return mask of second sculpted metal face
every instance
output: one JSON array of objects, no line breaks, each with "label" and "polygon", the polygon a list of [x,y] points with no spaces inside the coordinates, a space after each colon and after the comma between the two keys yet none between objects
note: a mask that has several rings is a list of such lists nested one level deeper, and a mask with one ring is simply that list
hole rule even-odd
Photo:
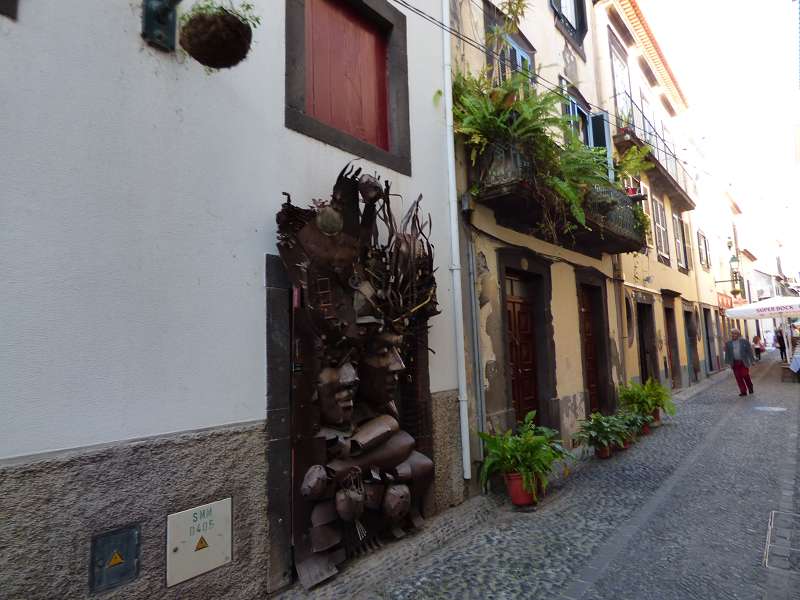
[{"label": "second sculpted metal face", "polygon": [[[314,201],[311,208],[300,208],[286,201],[278,215],[279,251],[293,285],[292,485],[294,557],[301,584],[308,588],[336,574],[338,565],[349,556],[378,545],[385,537],[402,537],[407,528],[421,526],[424,499],[433,477],[433,461],[417,450],[415,439],[400,423],[413,423],[419,411],[420,394],[427,393],[428,374],[418,368],[407,371],[407,363],[427,365],[419,360],[420,344],[427,348],[427,322],[437,311],[429,221],[422,221],[419,212],[421,197],[414,202],[398,225],[392,213],[390,184],[347,166],[339,175],[329,201]],[[418,390],[417,395],[397,392],[401,383],[404,390]]]}]

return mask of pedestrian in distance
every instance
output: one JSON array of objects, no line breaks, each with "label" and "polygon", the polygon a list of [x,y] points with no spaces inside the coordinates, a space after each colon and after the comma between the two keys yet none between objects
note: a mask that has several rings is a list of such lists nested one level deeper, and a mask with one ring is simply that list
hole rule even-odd
[{"label": "pedestrian in distance", "polygon": [[782,361],[786,361],[786,345],[782,331],[778,329],[775,331],[774,344],[780,351],[780,356]]},{"label": "pedestrian in distance", "polygon": [[748,340],[741,338],[739,330],[731,329],[731,339],[726,343],[725,350],[725,361],[732,369],[738,386],[740,390],[740,396],[746,396],[748,392],[753,395],[754,390],[752,381],[749,372],[749,368],[754,362],[753,348]]},{"label": "pedestrian in distance", "polygon": [[763,350],[763,344],[759,335],[753,336],[753,349],[755,354],[755,358],[758,363],[761,359],[761,355]]}]

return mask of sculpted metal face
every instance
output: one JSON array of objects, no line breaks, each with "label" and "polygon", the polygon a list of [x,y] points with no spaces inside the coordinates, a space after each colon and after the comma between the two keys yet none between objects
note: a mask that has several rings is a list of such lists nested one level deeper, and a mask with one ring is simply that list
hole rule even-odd
[{"label": "sculpted metal face", "polygon": [[[423,500],[433,476],[433,461],[416,447],[415,435],[429,440],[431,433],[418,423],[431,421],[428,415],[427,320],[437,313],[430,225],[419,216],[420,197],[411,206],[398,227],[392,214],[388,183],[347,167],[340,173],[328,202],[315,201],[312,208],[300,208],[286,202],[277,216],[280,253],[293,286],[292,395],[292,531],[295,565],[302,585],[308,588],[332,576],[345,558],[375,546],[382,537],[403,537],[404,529],[421,526]],[[416,348],[414,362],[403,357],[406,348]]]},{"label": "sculpted metal face", "polygon": [[389,332],[383,332],[368,340],[359,368],[361,383],[359,396],[375,408],[384,406],[395,400],[398,384],[398,377],[405,369],[405,365],[399,351],[403,336]]},{"label": "sculpted metal face", "polygon": [[359,382],[354,366],[349,361],[338,367],[326,367],[321,370],[318,377],[317,390],[322,420],[325,424],[342,429],[348,429],[352,426],[353,402]]}]

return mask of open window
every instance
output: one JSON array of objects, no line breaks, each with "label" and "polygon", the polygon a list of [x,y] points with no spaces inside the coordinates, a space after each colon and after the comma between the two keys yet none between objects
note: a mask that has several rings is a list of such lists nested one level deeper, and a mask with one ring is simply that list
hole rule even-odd
[{"label": "open window", "polygon": [[708,241],[706,237],[702,232],[698,231],[697,234],[697,238],[699,258],[701,266],[705,269],[710,269],[710,254]]},{"label": "open window", "polygon": [[550,0],[551,7],[555,14],[555,23],[557,28],[576,49],[585,60],[582,45],[588,30],[587,18],[585,4],[585,0]]},{"label": "open window", "polygon": [[[496,81],[502,82],[515,73],[527,74],[532,79],[535,75],[534,62],[536,50],[527,38],[520,32],[510,34],[502,34],[504,43],[496,50],[491,47],[487,48],[486,60],[494,74]],[[503,22],[507,17],[493,4],[487,0],[483,1],[484,26],[486,31],[497,35]]]},{"label": "open window", "polygon": [[653,196],[652,198],[653,220],[657,253],[660,261],[669,266],[670,264],[670,251],[667,220],[663,201]]},{"label": "open window", "polygon": [[676,259],[679,269],[688,270],[687,254],[686,249],[685,230],[684,223],[679,213],[672,213],[673,225],[673,230],[676,254]]}]

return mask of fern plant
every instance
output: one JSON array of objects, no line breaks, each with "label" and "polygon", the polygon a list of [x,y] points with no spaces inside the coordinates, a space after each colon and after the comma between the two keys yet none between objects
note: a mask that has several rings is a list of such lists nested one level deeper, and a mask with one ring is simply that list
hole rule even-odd
[{"label": "fern plant", "polygon": [[556,461],[563,460],[571,456],[556,438],[557,431],[535,425],[535,411],[526,414],[525,420],[520,424],[516,433],[510,430],[501,434],[477,433],[484,443],[485,457],[480,470],[480,480],[482,487],[486,488],[490,476],[495,473],[519,473],[522,478],[523,488],[536,499],[537,495],[537,480],[544,490],[548,483],[548,477]]},{"label": "fern plant", "polygon": [[666,387],[662,385],[653,378],[649,378],[644,387],[645,392],[649,398],[653,408],[659,408],[672,417],[676,414],[676,406],[672,400],[670,392]]}]

